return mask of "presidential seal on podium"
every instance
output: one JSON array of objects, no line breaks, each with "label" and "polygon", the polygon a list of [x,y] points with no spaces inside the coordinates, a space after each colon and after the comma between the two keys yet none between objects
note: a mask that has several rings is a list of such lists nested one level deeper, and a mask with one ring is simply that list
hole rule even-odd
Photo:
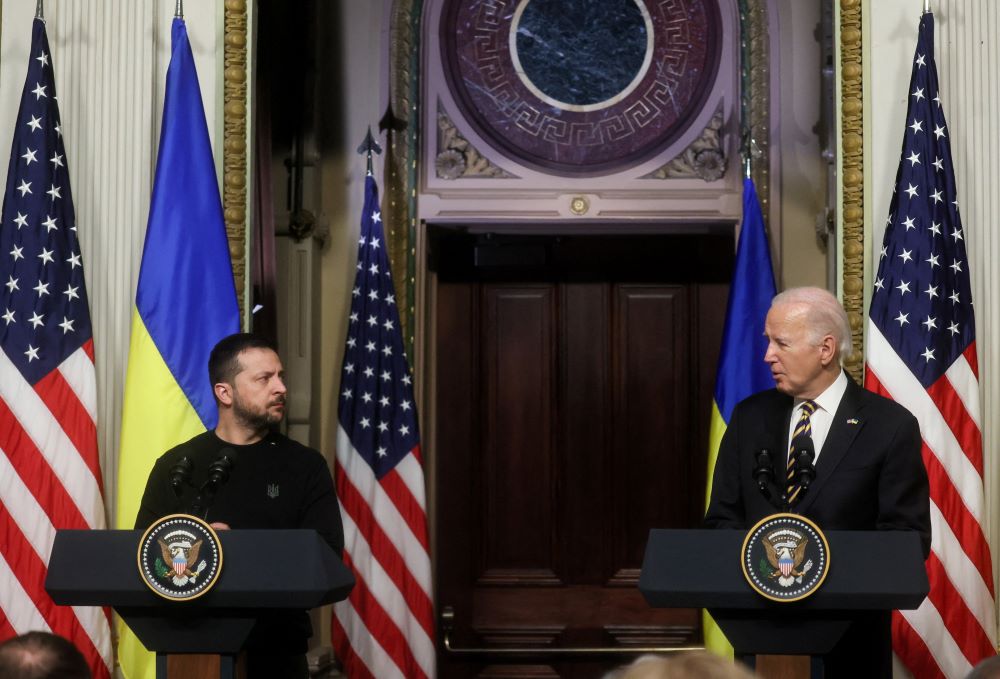
[{"label": "presidential seal on podium", "polygon": [[139,543],[137,558],[140,575],[145,584],[158,595],[166,599],[178,601],[196,599],[211,590],[220,575],[223,561],[223,554],[220,541],[214,530],[203,520],[187,514],[174,514],[159,519],[146,530]]},{"label": "presidential seal on podium", "polygon": [[743,543],[741,553],[741,564],[744,575],[751,587],[762,596],[773,601],[786,602],[801,600],[811,595],[821,586],[829,570],[830,562],[830,551],[826,537],[815,523],[802,516],[790,513],[780,513],[765,517],[749,530]]}]

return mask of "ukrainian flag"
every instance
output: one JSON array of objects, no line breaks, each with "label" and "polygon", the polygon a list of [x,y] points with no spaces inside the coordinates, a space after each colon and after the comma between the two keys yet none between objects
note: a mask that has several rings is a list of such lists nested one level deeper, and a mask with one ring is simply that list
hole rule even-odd
[{"label": "ukrainian flag", "polygon": [[[720,444],[736,403],[755,393],[775,386],[769,369],[763,360],[768,346],[764,333],[765,317],[776,291],[766,231],[761,210],[752,179],[745,178],[743,195],[743,218],[737,250],[735,269],[729,296],[713,401],[709,440],[708,482],[706,493],[706,505],[711,493],[713,474]],[[734,651],[707,612],[703,617],[706,649],[731,657]]]},{"label": "ukrainian flag", "polygon": [[[239,331],[239,313],[218,185],[194,60],[183,19],[174,18],[172,29],[172,54],[167,74],[162,127],[150,210],[133,313],[124,402],[119,461],[116,525],[120,528],[132,528],[146,480],[155,460],[166,450],[216,425],[217,413],[207,371],[209,352],[220,338]],[[151,678],[155,675],[155,659],[123,625],[119,645],[119,659],[124,675],[130,679]]]}]

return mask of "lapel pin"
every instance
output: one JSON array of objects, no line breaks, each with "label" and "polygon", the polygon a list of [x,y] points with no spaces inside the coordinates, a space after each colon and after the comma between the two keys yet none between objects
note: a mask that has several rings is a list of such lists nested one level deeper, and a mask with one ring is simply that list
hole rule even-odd
[{"label": "lapel pin", "polygon": [[855,425],[859,423],[859,420],[855,418],[851,418],[847,420],[847,424]]}]

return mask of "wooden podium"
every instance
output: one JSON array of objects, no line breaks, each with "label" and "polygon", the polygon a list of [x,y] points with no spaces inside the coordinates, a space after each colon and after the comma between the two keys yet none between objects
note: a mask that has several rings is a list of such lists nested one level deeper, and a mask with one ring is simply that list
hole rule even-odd
[{"label": "wooden podium", "polygon": [[[222,571],[213,589],[191,601],[173,601],[160,597],[147,587],[139,575],[137,553],[144,530],[60,530],[54,540],[45,588],[58,605],[112,606],[147,649],[156,653],[157,679],[172,677],[192,679],[196,674],[234,679],[237,673],[237,658],[258,617],[281,609],[305,610],[345,599],[355,584],[352,573],[314,530],[232,530],[219,532],[224,558]],[[198,670],[179,656],[217,655],[218,659],[197,660]]]},{"label": "wooden podium", "polygon": [[822,667],[821,656],[831,651],[851,623],[852,615],[865,611],[917,609],[929,591],[919,534],[902,531],[825,531],[830,549],[829,573],[820,588],[808,598],[792,602],[773,602],[759,595],[749,586],[739,565],[745,530],[653,530],[649,534],[639,585],[650,606],[668,608],[707,608],[732,645],[737,657],[757,657],[758,666],[785,668],[789,663],[769,656],[807,656],[817,660],[798,664],[792,675],[785,669],[771,670],[783,676],[810,677],[810,668]]}]

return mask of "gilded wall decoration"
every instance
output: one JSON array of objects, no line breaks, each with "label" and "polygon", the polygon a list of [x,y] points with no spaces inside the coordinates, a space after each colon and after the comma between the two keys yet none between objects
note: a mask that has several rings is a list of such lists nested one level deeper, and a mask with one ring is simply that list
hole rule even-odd
[{"label": "gilded wall decoration", "polygon": [[841,130],[842,179],[843,193],[842,213],[843,217],[842,256],[843,273],[842,284],[842,300],[849,319],[855,353],[844,365],[854,379],[860,382],[863,376],[863,336],[864,318],[863,301],[864,279],[864,251],[863,128],[862,63],[862,0],[840,0],[841,46],[840,72],[842,93],[841,98],[842,125]]},{"label": "gilded wall decoration", "polygon": [[224,31],[224,124],[223,147],[223,207],[241,319],[245,318],[245,292],[248,273],[246,256],[248,224],[247,219],[247,159],[248,155],[247,118],[247,8],[245,0],[225,0]]},{"label": "gilded wall decoration", "polygon": [[700,178],[706,181],[713,181],[723,178],[726,168],[726,156],[722,141],[723,115],[720,107],[700,135],[682,152],[663,166],[641,178],[645,179]]},{"label": "gilded wall decoration", "polygon": [[751,175],[754,181],[765,222],[769,224],[770,206],[770,134],[771,118],[770,113],[771,97],[770,38],[768,30],[768,0],[746,0],[745,15],[740,17],[744,23],[749,55],[749,71],[747,75],[749,95],[745,124],[749,127],[750,135],[753,142]]},{"label": "gilded wall decoration", "polygon": [[438,153],[435,160],[435,169],[437,177],[452,180],[464,177],[487,178],[516,178],[516,176],[495,165],[461,134],[439,103],[437,117],[438,139]]},{"label": "gilded wall decoration", "polygon": [[419,35],[423,0],[397,0],[393,3],[390,19],[390,71],[389,108],[379,126],[386,131],[385,175],[382,210],[389,258],[393,269],[404,342],[413,359],[416,267],[415,255],[416,239],[416,153],[419,124],[417,106],[419,74]]}]

